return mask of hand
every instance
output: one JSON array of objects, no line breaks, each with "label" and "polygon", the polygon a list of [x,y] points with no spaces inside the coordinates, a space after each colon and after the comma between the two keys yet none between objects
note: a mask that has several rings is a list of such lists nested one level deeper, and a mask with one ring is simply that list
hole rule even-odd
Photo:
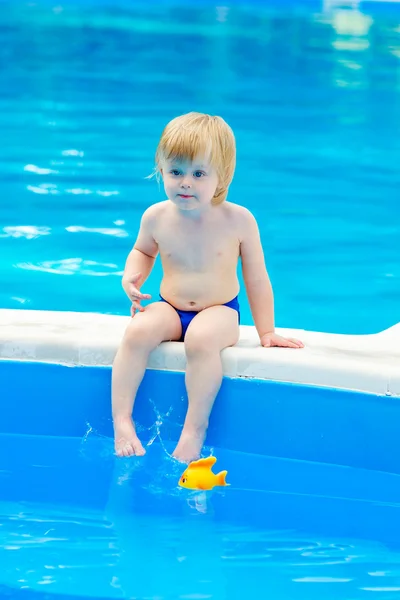
[{"label": "hand", "polygon": [[265,347],[276,347],[299,348],[303,348],[304,344],[299,340],[292,338],[285,338],[273,332],[266,332],[261,338],[261,345]]},{"label": "hand", "polygon": [[136,273],[125,281],[124,287],[126,292],[128,296],[132,302],[131,310],[131,314],[132,318],[135,314],[135,311],[144,312],[145,308],[141,306],[140,302],[144,299],[150,299],[152,295],[141,293],[139,289],[135,286],[141,277],[141,273]]}]

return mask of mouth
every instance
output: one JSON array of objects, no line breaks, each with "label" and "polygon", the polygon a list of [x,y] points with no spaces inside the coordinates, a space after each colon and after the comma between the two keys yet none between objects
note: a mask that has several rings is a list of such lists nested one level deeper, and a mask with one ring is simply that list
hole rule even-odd
[{"label": "mouth", "polygon": [[178,194],[178,196],[184,199],[194,198],[193,197],[193,195]]}]

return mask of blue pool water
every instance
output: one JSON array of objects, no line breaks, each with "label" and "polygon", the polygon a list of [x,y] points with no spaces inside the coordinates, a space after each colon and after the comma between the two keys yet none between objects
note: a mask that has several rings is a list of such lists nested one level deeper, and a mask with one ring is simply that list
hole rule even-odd
[{"label": "blue pool water", "polygon": [[[303,7],[261,3],[173,3],[116,2],[113,9],[106,3],[1,1],[0,6],[0,61],[3,69],[0,93],[0,124],[2,135],[0,151],[0,307],[89,311],[128,314],[129,306],[120,288],[120,274],[136,233],[141,212],[149,205],[164,198],[154,181],[144,179],[152,171],[154,151],[162,128],[169,119],[190,109],[222,114],[237,132],[238,164],[229,199],[247,205],[258,218],[268,267],[275,290],[277,325],[349,333],[377,332],[399,321],[400,272],[399,236],[400,92],[400,11],[393,3],[384,10],[373,10],[364,2],[359,11],[329,8],[335,3],[303,3]],[[159,264],[145,287],[156,297],[160,276]],[[241,295],[243,323],[252,323],[244,291]]]},{"label": "blue pool water", "polygon": [[[19,436],[2,436],[0,527],[1,584],[10,594],[19,588],[28,597],[34,592],[85,597],[158,599],[195,598],[231,599],[273,597],[277,600],[366,599],[373,592],[385,592],[384,598],[397,599],[400,591],[399,499],[399,476],[345,469],[243,454],[214,448],[219,463],[228,469],[232,487],[212,494],[189,493],[176,487],[183,468],[173,462],[157,442],[148,449],[148,454],[143,460],[119,461],[111,456],[112,442],[89,436],[84,442],[75,438],[47,438]],[[13,458],[4,460],[4,451],[9,452]],[[358,487],[348,485],[356,477]]]},{"label": "blue pool water", "polygon": [[204,493],[190,492],[176,486],[184,467],[169,457],[182,424],[185,408],[183,374],[147,371],[135,408],[135,418],[148,452],[144,458],[118,459],[113,455],[109,402],[110,368],[73,367],[0,361],[1,396],[0,452],[0,597],[44,600],[92,598],[131,598],[143,600],[273,598],[277,600],[362,600],[374,597],[397,600],[400,592],[400,470],[398,447],[399,405],[395,398],[251,380],[225,379],[211,419],[205,454],[212,452],[218,459],[216,467],[227,468],[230,487]]}]

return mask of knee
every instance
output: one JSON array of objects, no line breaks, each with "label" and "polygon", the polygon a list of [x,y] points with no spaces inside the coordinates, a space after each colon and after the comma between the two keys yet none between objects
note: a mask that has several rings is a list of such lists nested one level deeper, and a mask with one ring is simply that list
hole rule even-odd
[{"label": "knee", "polygon": [[185,350],[187,358],[191,358],[193,356],[208,356],[218,354],[219,356],[220,352],[219,347],[214,344],[212,339],[210,339],[210,336],[199,331],[193,332],[188,331],[186,335],[184,340]]},{"label": "knee", "polygon": [[157,340],[154,340],[154,328],[152,332],[147,323],[143,322],[137,314],[130,322],[125,332],[123,341],[127,346],[136,348],[140,347],[144,349],[151,348],[154,346],[158,345]]}]

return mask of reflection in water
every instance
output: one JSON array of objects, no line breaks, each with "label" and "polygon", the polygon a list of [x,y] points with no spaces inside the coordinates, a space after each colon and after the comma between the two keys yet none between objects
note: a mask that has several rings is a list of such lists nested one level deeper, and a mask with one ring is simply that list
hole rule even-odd
[{"label": "reflection in water", "polygon": [[48,227],[41,227],[30,225],[32,226],[26,225],[28,226],[11,226],[3,227],[3,233],[0,233],[0,237],[7,237],[18,238],[33,239],[42,236],[48,235],[51,233],[51,229]]},{"label": "reflection in water", "polygon": [[95,261],[87,260],[80,258],[68,258],[57,261],[45,261],[39,264],[27,263],[20,263],[16,266],[21,269],[31,271],[39,271],[61,275],[70,275],[77,274],[95,276],[106,276],[113,275],[122,276],[123,271],[117,271],[117,265],[112,263],[99,263]]},{"label": "reflection in water", "polygon": [[57,174],[59,172],[54,170],[46,168],[41,168],[35,165],[25,165],[24,170],[24,171],[29,172],[37,173],[39,175]]},{"label": "reflection in water", "polygon": [[27,190],[36,194],[43,194],[41,195],[51,194],[56,195],[60,193],[55,184],[47,184],[43,183],[45,184],[40,184],[39,186],[29,185],[27,186]]},{"label": "reflection in water", "polygon": [[82,157],[84,156],[84,152],[79,150],[73,149],[69,150],[63,150],[62,153],[63,156],[77,156]]},{"label": "reflection in water", "polygon": [[43,183],[37,186],[31,185],[27,185],[27,190],[36,194],[63,194],[84,195],[97,194],[97,195],[106,197],[119,195],[119,190],[95,190],[88,188],[71,188],[59,189],[56,184],[47,183]]},{"label": "reflection in water", "polygon": [[122,229],[118,228],[98,228],[79,226],[69,226],[65,228],[67,232],[74,233],[97,233],[105,235],[109,235],[117,237],[128,237],[128,232]]}]

